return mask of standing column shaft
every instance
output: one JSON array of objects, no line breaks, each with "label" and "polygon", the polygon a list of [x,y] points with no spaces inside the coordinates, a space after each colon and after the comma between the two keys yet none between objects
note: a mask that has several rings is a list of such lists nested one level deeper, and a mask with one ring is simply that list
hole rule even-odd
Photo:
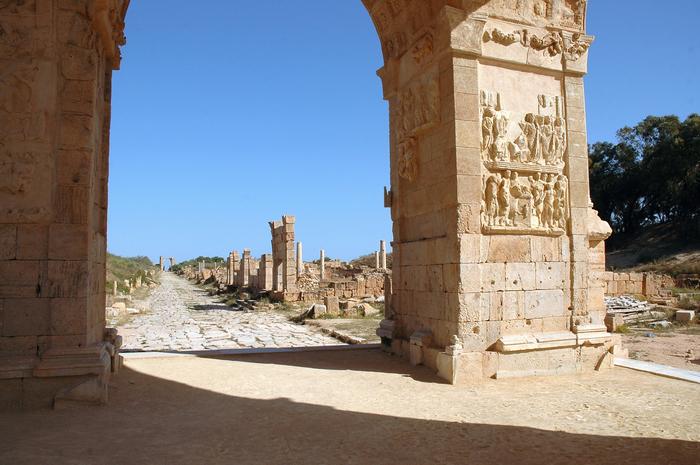
[{"label": "standing column shaft", "polygon": [[379,255],[380,263],[379,265],[380,269],[385,270],[387,269],[387,258],[386,245],[386,241],[382,240],[380,242],[380,248]]},{"label": "standing column shaft", "polygon": [[301,242],[297,242],[296,255],[297,274],[297,278],[298,278],[302,275],[304,270],[303,259],[303,247]]},{"label": "standing column shaft", "polygon": [[322,281],[325,277],[325,251],[322,249],[320,252],[320,278]]}]

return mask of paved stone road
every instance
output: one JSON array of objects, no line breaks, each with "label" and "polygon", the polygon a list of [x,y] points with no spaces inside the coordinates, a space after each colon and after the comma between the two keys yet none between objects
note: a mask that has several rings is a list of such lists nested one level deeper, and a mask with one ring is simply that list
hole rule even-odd
[{"label": "paved stone road", "polygon": [[338,341],[325,335],[310,327],[297,325],[278,314],[261,310],[251,311],[235,310],[227,306],[186,280],[171,273],[162,273],[160,286],[154,289],[145,305],[149,312],[133,316],[130,322],[118,328],[124,339],[123,350],[175,350],[179,351],[217,349],[296,347],[330,345],[340,345]]}]

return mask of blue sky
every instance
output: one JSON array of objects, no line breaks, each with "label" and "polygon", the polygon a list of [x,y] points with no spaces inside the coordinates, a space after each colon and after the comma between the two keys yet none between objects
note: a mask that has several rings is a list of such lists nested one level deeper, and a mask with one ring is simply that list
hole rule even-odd
[{"label": "blue sky", "polygon": [[[388,113],[375,72],[382,64],[379,42],[361,0],[311,0],[259,2],[236,0],[202,0],[200,9],[183,0],[132,1],[127,18],[127,38],[122,69],[114,74],[108,249],[120,255],[174,256],[180,260],[200,255],[225,255],[232,249],[250,248],[256,256],[271,250],[268,222],[289,213],[297,216],[297,238],[304,242],[305,259],[313,259],[323,247],[329,257],[350,258],[376,250],[380,239],[391,240],[390,212],[383,208],[382,188],[389,183],[388,146]],[[699,110],[697,80],[700,59],[694,22],[700,17],[700,1],[674,0],[674,7],[661,11],[655,0],[590,1],[588,31],[598,38],[592,49],[586,81],[589,141],[612,140],[618,127],[634,124],[649,114],[678,114],[683,117]]]}]

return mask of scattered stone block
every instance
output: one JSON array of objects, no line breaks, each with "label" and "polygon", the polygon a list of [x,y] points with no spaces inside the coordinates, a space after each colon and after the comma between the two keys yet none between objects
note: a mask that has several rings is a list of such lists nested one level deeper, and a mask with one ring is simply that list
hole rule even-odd
[{"label": "scattered stone block", "polygon": [[340,308],[339,301],[338,297],[324,297],[324,303],[327,309],[328,314],[333,315],[340,315]]},{"label": "scattered stone block", "polygon": [[690,310],[678,310],[676,313],[676,321],[681,322],[688,322],[692,321],[695,317],[695,312]]}]

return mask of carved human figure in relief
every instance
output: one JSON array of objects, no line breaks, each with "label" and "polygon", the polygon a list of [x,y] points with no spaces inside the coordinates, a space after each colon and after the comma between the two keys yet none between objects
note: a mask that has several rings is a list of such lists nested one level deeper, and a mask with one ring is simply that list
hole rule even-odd
[{"label": "carved human figure in relief", "polygon": [[511,184],[511,172],[507,170],[502,178],[501,177],[498,193],[498,204],[499,208],[498,217],[498,225],[503,226],[508,226],[512,225],[510,216],[511,200],[510,186]]},{"label": "carved human figure in relief", "polygon": [[418,165],[417,142],[415,138],[409,138],[407,141],[399,145],[399,153],[398,168],[399,176],[409,181],[413,181],[417,178],[418,172]]},{"label": "carved human figure in relief", "polygon": [[522,183],[517,172],[512,172],[511,177],[510,189],[511,195],[511,200],[510,223],[514,225],[523,224],[530,227],[532,222],[533,198],[530,187],[527,183]]},{"label": "carved human figure in relief", "polygon": [[485,221],[488,226],[492,226],[496,225],[499,211],[499,204],[498,195],[500,183],[500,174],[494,174],[489,176],[486,183],[484,199]]},{"label": "carved human figure in relief", "polygon": [[566,132],[563,119],[561,117],[557,117],[554,123],[553,144],[552,163],[550,163],[554,165],[558,165],[562,163],[564,158],[564,154],[566,149]]},{"label": "carved human figure in relief", "polygon": [[545,183],[544,186],[543,209],[541,221],[541,227],[552,229],[555,227],[554,216],[555,201],[556,195],[554,188],[554,174],[549,174]]},{"label": "carved human figure in relief", "polygon": [[491,151],[494,141],[494,114],[491,108],[486,108],[483,110],[482,121],[482,152],[484,159],[491,160]]},{"label": "carved human figure in relief", "polygon": [[533,201],[533,208],[536,221],[535,227],[540,227],[542,224],[542,217],[544,206],[544,199],[545,183],[541,179],[541,174],[537,171],[530,179],[531,193]]},{"label": "carved human figure in relief", "polygon": [[565,230],[567,218],[566,212],[567,198],[567,180],[563,175],[559,175],[553,187],[555,196],[554,203],[554,213],[553,217],[555,226]]},{"label": "carved human figure in relief", "polygon": [[533,6],[533,8],[535,15],[543,18],[551,16],[551,0],[536,0]]},{"label": "carved human figure in relief", "polygon": [[530,161],[530,151],[527,139],[525,135],[521,134],[515,141],[511,146],[511,161],[523,163],[526,163]]},{"label": "carved human figure in relief", "polygon": [[553,142],[554,128],[552,123],[552,119],[550,116],[546,116],[540,119],[539,128],[540,144],[542,156],[537,163],[552,164],[553,148]]},{"label": "carved human figure in relief", "polygon": [[509,161],[509,154],[508,150],[509,144],[507,138],[508,124],[508,120],[507,116],[501,113],[496,115],[495,120],[495,130],[494,132],[495,140],[493,145],[495,158],[498,161]]},{"label": "carved human figure in relief", "polygon": [[525,115],[524,121],[520,123],[522,134],[526,139],[529,153],[528,154],[528,161],[535,162],[539,155],[539,137],[538,128],[535,122],[535,117],[531,112]]}]

